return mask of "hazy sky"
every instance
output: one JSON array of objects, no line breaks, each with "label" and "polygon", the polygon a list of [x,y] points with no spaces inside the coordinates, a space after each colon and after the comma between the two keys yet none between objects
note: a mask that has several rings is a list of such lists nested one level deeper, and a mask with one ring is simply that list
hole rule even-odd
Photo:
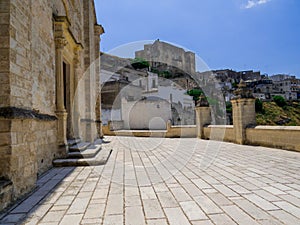
[{"label": "hazy sky", "polygon": [[98,19],[98,23],[102,24],[106,32],[102,37],[102,51],[107,52],[119,46],[132,42],[144,40],[154,40],[159,39],[180,45],[194,52],[205,61],[210,69],[220,69],[227,68],[237,70],[259,70],[270,75],[280,73],[285,73],[300,76],[300,0],[95,0]]}]

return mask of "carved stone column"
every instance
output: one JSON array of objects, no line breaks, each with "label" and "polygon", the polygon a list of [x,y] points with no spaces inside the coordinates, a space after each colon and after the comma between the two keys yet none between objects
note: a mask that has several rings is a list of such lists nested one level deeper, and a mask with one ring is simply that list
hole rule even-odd
[{"label": "carved stone column", "polygon": [[100,44],[101,40],[100,35],[104,34],[104,30],[102,26],[100,25],[95,25],[94,29],[95,45],[95,64],[96,84],[96,110],[95,114],[96,118],[96,124],[98,137],[102,138],[103,136],[102,128],[101,113],[101,80],[100,67],[101,63],[100,50]]},{"label": "carved stone column", "polygon": [[81,77],[82,78],[82,63],[81,56],[83,47],[80,45],[74,49],[74,57],[73,61],[74,69],[74,90],[72,102],[72,122],[73,136],[76,138],[80,138],[80,132],[79,134],[80,126],[80,116],[79,107],[80,103],[79,101],[79,97],[81,94],[79,89],[80,81]]},{"label": "carved stone column", "polygon": [[62,37],[58,37],[60,38],[55,38],[56,56],[56,114],[58,118],[58,144],[63,146],[67,144],[67,139],[66,141],[67,133],[67,113],[64,104],[64,87],[63,66],[63,50],[67,43],[66,39]]},{"label": "carved stone column", "polygon": [[244,144],[247,142],[246,135],[246,128],[251,126],[255,126],[256,124],[255,100],[250,90],[246,86],[246,85],[242,79],[239,85],[238,84],[238,88],[235,92],[236,98],[232,100],[233,122],[236,143],[240,144]]},{"label": "carved stone column", "polygon": [[196,121],[197,137],[203,139],[205,139],[204,130],[204,126],[207,125],[211,124],[211,110],[207,101],[207,100],[203,94],[201,94],[200,98],[196,105],[195,109],[196,113]]}]

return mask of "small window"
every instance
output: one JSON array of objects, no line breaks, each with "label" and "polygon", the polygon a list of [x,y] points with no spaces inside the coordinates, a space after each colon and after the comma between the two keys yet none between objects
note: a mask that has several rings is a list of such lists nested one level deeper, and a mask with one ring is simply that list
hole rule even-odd
[{"label": "small window", "polygon": [[156,88],[156,82],[154,78],[152,81],[152,88]]}]

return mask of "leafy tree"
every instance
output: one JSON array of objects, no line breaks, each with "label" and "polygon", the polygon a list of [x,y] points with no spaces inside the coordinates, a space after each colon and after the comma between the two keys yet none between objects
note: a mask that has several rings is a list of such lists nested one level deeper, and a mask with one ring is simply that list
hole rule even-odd
[{"label": "leafy tree", "polygon": [[258,112],[263,113],[264,111],[263,106],[263,102],[259,99],[257,98],[255,101],[255,111]]},{"label": "leafy tree", "polygon": [[140,69],[147,68],[150,66],[149,62],[144,59],[140,58],[136,58],[131,61],[131,65],[136,69]]},{"label": "leafy tree", "polygon": [[232,113],[232,103],[230,102],[226,102],[226,112],[228,113]]},{"label": "leafy tree", "polygon": [[276,104],[280,107],[283,107],[287,105],[286,101],[285,100],[282,96],[274,96],[273,99]]},{"label": "leafy tree", "polygon": [[192,96],[194,101],[198,101],[201,94],[202,93],[204,93],[199,89],[190,89],[192,90],[188,90],[187,93],[188,95]]}]

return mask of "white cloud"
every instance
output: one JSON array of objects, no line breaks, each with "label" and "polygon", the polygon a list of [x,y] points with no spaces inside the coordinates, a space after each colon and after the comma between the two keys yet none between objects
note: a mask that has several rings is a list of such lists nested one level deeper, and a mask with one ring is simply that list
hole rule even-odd
[{"label": "white cloud", "polygon": [[271,1],[272,0],[248,0],[247,4],[246,4],[245,8],[248,9],[255,7],[259,5],[265,4]]}]

